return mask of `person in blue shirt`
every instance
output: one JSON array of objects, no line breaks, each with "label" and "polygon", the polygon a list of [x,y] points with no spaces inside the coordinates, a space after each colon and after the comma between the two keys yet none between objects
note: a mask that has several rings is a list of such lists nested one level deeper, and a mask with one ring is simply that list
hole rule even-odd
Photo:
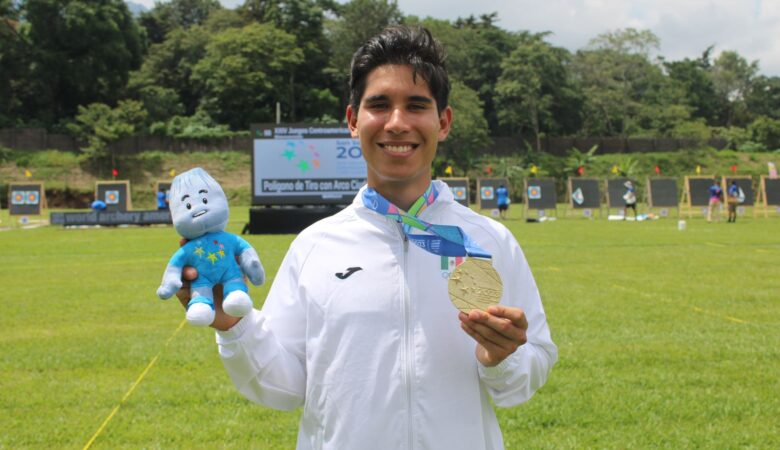
[{"label": "person in blue shirt", "polygon": [[509,205],[510,201],[509,202],[508,190],[502,183],[496,190],[497,199],[497,203],[501,220],[502,219],[506,219],[507,217]]},{"label": "person in blue shirt", "polygon": [[157,209],[160,210],[167,210],[169,207],[169,202],[168,197],[164,188],[160,188],[157,193]]},{"label": "person in blue shirt", "polygon": [[712,221],[712,215],[713,209],[716,209],[716,221],[719,221],[720,217],[721,201],[723,196],[723,192],[721,187],[718,182],[717,178],[713,178],[713,183],[709,189],[709,194],[710,194],[708,210],[707,215],[707,221],[710,222]]},{"label": "person in blue shirt", "polygon": [[736,180],[732,180],[732,181],[727,191],[728,218],[727,221],[731,223],[736,222],[737,213],[736,209],[739,202],[740,192],[739,186],[737,184]]}]

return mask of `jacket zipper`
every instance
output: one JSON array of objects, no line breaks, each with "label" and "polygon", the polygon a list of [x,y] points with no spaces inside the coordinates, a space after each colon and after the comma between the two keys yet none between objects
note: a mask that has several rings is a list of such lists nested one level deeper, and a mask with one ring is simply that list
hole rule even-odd
[{"label": "jacket zipper", "polygon": [[404,338],[404,351],[405,379],[407,400],[408,416],[408,449],[413,450],[412,387],[412,373],[413,365],[411,360],[412,348],[411,327],[410,329],[411,314],[410,295],[409,288],[406,282],[406,274],[408,262],[408,251],[409,241],[406,233],[404,233],[402,224],[398,224],[401,233],[403,237],[403,271],[404,278],[403,287]]}]

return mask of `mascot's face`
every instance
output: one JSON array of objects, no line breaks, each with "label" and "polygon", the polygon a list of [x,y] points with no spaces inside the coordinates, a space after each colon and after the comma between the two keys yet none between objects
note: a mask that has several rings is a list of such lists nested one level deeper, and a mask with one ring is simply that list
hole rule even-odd
[{"label": "mascot's face", "polygon": [[196,168],[179,175],[174,179],[171,187],[170,206],[173,224],[180,235],[188,239],[194,239],[210,232],[223,231],[228,222],[229,210],[226,197],[220,185],[206,172],[200,168]]}]

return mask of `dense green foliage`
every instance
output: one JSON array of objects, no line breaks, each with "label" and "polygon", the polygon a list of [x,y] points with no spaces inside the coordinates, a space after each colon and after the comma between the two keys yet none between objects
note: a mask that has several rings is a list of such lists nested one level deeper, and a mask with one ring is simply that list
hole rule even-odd
[{"label": "dense green foliage", "polygon": [[456,131],[450,139],[455,161],[463,170],[471,159],[484,153],[491,141],[484,136],[517,136],[537,149],[545,136],[682,137],[701,143],[712,137],[726,138],[731,149],[772,150],[779,146],[780,77],[761,76],[758,61],[750,61],[730,49],[703,49],[700,58],[668,61],[658,54],[661,40],[649,30],[621,29],[597,36],[576,53],[549,43],[547,33],[502,30],[496,13],[450,21],[404,15],[395,0],[247,0],[235,9],[225,9],[215,0],[174,0],[156,3],[153,9],[134,18],[121,0],[0,0],[0,126],[44,126],[52,130],[71,130],[81,109],[100,102],[113,110],[121,100],[141,101],[147,117],[135,131],[175,137],[184,135],[182,123],[198,123],[196,137],[216,137],[247,130],[249,123],[275,121],[277,104],[284,122],[341,122],[348,97],[347,68],[355,47],[385,26],[400,23],[425,25],[446,46],[453,89]]},{"label": "dense green foliage", "polygon": [[[506,224],[522,245],[539,288],[560,358],[548,382],[527,404],[497,411],[507,449],[778,448],[777,418],[780,414],[776,377],[780,369],[777,256],[780,251],[779,218],[741,219],[735,224],[708,224],[701,218],[689,219],[687,230],[679,232],[673,218],[641,223],[573,219],[537,224],[523,224],[514,205]],[[294,449],[300,411],[279,412],[249,403],[238,394],[220,363],[212,331],[181,325],[184,310],[173,301],[162,302],[154,295],[166,262],[177,246],[176,232],[167,227],[80,229],[45,228],[0,232],[0,282],[5,287],[0,318],[0,413],[0,449],[83,449],[116,407],[120,406],[95,439],[92,449],[190,448]],[[246,237],[260,254],[268,274],[268,284],[250,291],[260,307],[293,235]],[[239,232],[247,217],[247,209],[233,207],[228,231]],[[1,211],[0,220],[7,224],[7,211]]]}]

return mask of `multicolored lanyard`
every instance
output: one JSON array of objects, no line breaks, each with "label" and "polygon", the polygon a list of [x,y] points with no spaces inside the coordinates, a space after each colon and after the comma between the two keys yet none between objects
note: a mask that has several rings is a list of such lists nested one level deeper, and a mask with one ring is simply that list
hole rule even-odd
[{"label": "multicolored lanyard", "polygon": [[[438,192],[432,182],[423,195],[417,199],[407,212],[392,204],[372,188],[367,188],[363,191],[362,198],[363,202],[366,207],[403,225],[403,230],[408,239],[421,248],[431,253],[442,256],[465,256],[491,259],[491,255],[477,244],[461,229],[457,226],[447,225],[437,225],[428,223],[417,217],[438,197]],[[412,228],[424,231],[431,234],[411,234]]]}]

